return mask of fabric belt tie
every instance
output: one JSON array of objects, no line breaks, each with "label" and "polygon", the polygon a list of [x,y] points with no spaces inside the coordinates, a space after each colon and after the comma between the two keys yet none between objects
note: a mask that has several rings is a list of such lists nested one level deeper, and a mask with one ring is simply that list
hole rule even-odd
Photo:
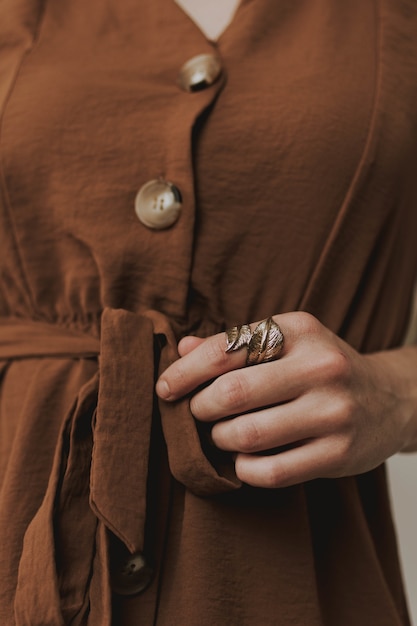
[{"label": "fabric belt tie", "polygon": [[[105,308],[102,315],[100,339],[51,324],[12,318],[0,318],[0,360],[37,357],[99,358],[99,371],[81,388],[61,431],[48,486],[43,502],[27,528],[20,564],[15,606],[16,626],[58,626],[67,624],[95,626],[111,626],[111,595],[109,583],[107,533],[108,528],[133,552],[144,550],[149,450],[154,406],[155,362],[159,362],[159,370],[164,371],[178,356],[174,333],[167,316],[151,310],[139,314],[120,309]],[[229,466],[224,474],[213,466],[203,452],[195,422],[189,408],[188,399],[174,403],[158,402],[171,472],[176,479],[198,496],[209,496],[238,488],[240,483]]]}]

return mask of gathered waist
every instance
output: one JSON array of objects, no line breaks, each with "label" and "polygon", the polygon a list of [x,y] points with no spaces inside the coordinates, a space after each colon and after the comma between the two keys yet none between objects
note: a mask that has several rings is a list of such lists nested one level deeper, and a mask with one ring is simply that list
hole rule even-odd
[{"label": "gathered waist", "polygon": [[100,352],[100,340],[96,337],[54,324],[28,319],[9,317],[0,317],[0,359],[10,359],[40,357],[85,358],[98,356]]}]

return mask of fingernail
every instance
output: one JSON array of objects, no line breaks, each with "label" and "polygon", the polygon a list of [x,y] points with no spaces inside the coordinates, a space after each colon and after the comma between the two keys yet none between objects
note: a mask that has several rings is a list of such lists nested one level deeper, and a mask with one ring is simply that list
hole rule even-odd
[{"label": "fingernail", "polygon": [[167,382],[163,379],[159,379],[156,385],[156,391],[159,397],[163,399],[167,400],[170,398],[171,394],[170,389]]}]

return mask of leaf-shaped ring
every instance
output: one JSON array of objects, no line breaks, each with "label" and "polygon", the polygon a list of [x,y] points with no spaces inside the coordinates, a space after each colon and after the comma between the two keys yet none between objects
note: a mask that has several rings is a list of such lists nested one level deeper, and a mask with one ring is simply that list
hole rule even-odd
[{"label": "leaf-shaped ring", "polygon": [[247,354],[246,365],[252,365],[270,361],[278,357],[283,348],[284,336],[280,328],[273,319],[269,317],[258,324],[258,325],[252,333],[249,326],[250,325],[236,326],[226,331],[226,352],[238,350],[243,347],[247,347]]}]

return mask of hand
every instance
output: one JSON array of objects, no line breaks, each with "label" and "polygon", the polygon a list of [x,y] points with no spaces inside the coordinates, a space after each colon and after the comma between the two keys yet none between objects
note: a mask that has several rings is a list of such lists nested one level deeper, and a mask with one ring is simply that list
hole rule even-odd
[{"label": "hand", "polygon": [[387,358],[388,353],[361,355],[309,314],[297,312],[274,316],[285,337],[281,359],[245,368],[246,348],[225,354],[225,333],[202,339],[188,336],[181,340],[178,347],[181,358],[167,369],[158,381],[156,389],[159,396],[168,401],[174,401],[187,394],[191,394],[190,407],[195,419],[213,424],[212,439],[217,448],[235,453],[236,476],[250,485],[269,488],[283,487],[317,478],[334,478],[362,473],[372,469],[409,444],[411,415],[415,409],[393,364],[394,358]]}]

